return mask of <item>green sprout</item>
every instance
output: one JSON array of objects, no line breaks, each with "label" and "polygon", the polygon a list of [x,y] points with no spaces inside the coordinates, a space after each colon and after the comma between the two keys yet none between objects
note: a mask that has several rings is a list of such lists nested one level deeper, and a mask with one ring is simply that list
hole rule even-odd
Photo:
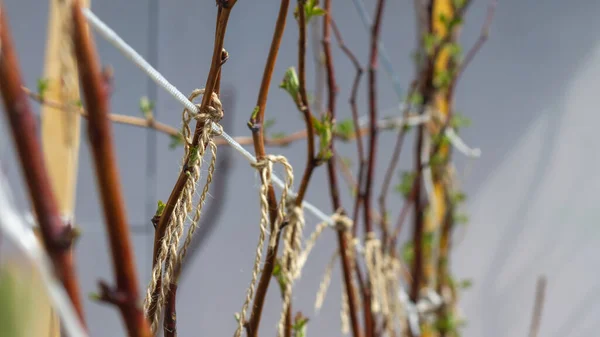
[{"label": "green sprout", "polygon": [[141,98],[140,97],[139,106],[140,110],[145,118],[150,120],[153,116],[154,103],[151,101],[145,96]]},{"label": "green sprout", "polygon": [[45,99],[45,95],[49,87],[49,80],[45,78],[38,78],[37,81],[37,93],[40,99],[43,100]]}]

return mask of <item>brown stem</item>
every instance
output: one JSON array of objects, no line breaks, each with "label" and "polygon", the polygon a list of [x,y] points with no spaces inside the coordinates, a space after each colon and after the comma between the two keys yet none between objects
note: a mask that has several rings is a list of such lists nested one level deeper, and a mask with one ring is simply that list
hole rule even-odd
[{"label": "brown stem", "polygon": [[536,287],[535,303],[534,305],[531,324],[530,328],[529,337],[537,337],[538,335],[542,314],[545,294],[546,286],[547,281],[545,276],[539,276]]},{"label": "brown stem", "polygon": [[299,92],[302,105],[301,109],[305,120],[307,135],[307,153],[306,166],[304,172],[296,198],[296,205],[301,206],[302,201],[308,188],[309,181],[316,166],[314,132],[312,119],[313,117],[308,100],[306,88],[306,21],[304,7],[306,0],[298,0],[299,16],[298,15],[299,31],[299,50],[298,54],[299,72]]},{"label": "brown stem", "polygon": [[[348,256],[348,242],[346,234],[343,229],[339,229],[337,233],[339,250],[341,259],[342,270],[348,302],[349,313],[352,332],[354,337],[360,337],[361,333],[358,319],[357,308],[357,300],[355,296],[354,284],[352,278],[352,274],[350,256]],[[328,97],[328,111],[331,120],[335,120],[337,87],[333,62],[331,51],[330,42],[331,0],[325,0],[323,24],[323,48],[324,52],[327,77]],[[327,162],[328,175],[333,209],[335,211],[341,208],[337,178],[336,160],[332,159]],[[332,154],[336,153],[333,139],[330,146]],[[356,140],[361,143],[363,142],[360,138]],[[356,76],[360,78],[360,70]]]},{"label": "brown stem", "polygon": [[[399,160],[405,137],[407,129],[402,125],[399,130],[390,161],[390,162],[385,174],[381,192],[378,199],[380,207],[380,211],[383,216],[382,226],[385,236],[383,240],[384,244],[388,243],[389,234],[388,236],[389,220],[387,209],[387,203],[386,203],[390,185]],[[404,118],[408,117],[410,106],[408,101],[416,89],[417,85],[417,81],[414,81],[409,92],[407,103],[403,113]]]},{"label": "brown stem", "polygon": [[[298,43],[299,47],[298,55],[299,83],[299,91],[301,104],[300,109],[303,115],[305,121],[307,134],[307,156],[305,168],[295,200],[295,206],[300,207],[308,189],[309,183],[313,173],[317,165],[317,159],[315,156],[315,149],[314,132],[311,109],[308,101],[308,97],[306,89],[306,47],[307,43],[306,38],[306,20],[304,8],[307,0],[298,0],[298,9],[299,39]],[[290,303],[286,313],[285,332],[286,337],[291,337],[292,318],[291,314],[292,310],[292,302],[290,299]],[[296,228],[292,228],[292,237],[296,236],[295,235]],[[289,260],[285,262],[289,265],[292,262]],[[291,242],[292,248],[295,243]]]},{"label": "brown stem", "polygon": [[[377,117],[377,95],[376,80],[378,61],[378,47],[380,30],[385,0],[378,0],[371,33],[371,42],[369,74],[369,107],[370,123],[369,146],[368,162],[364,194],[364,210],[365,234],[371,233],[373,229],[370,216],[371,212],[371,205],[372,187],[374,179],[377,144],[377,129],[376,125]],[[365,313],[365,328],[367,337],[373,337],[375,326],[370,308]],[[370,295],[364,300],[370,306]]]},{"label": "brown stem", "polygon": [[44,245],[53,264],[57,276],[65,288],[82,324],[86,326],[84,318],[79,286],[76,276],[75,262],[71,252],[73,233],[72,227],[61,220],[56,198],[52,189],[38,136],[38,129],[35,118],[26,96],[21,89],[22,81],[20,70],[3,4],[0,1],[0,88],[5,108],[5,112],[15,144],[31,200],[41,232]]},{"label": "brown stem", "polygon": [[486,18],[485,20],[479,36],[477,40],[470,50],[467,53],[464,59],[460,64],[457,69],[456,74],[452,82],[448,91],[452,94],[458,82],[464,71],[468,66],[485,43],[489,36],[489,32],[495,13],[495,8],[496,10],[498,0],[490,0],[487,10]]},{"label": "brown stem", "polygon": [[[413,187],[414,222],[413,240],[414,250],[414,262],[412,272],[413,281],[410,296],[411,301],[416,302],[418,298],[423,269],[423,261],[424,257],[423,252],[424,216],[423,211],[423,207],[421,199],[422,187],[422,180],[424,165],[422,161],[422,155],[424,128],[423,124],[418,126],[417,139],[415,149],[415,154],[416,176],[413,183]],[[422,114],[428,101],[428,98],[425,98],[425,101],[420,110]]]},{"label": "brown stem", "polygon": [[[211,104],[212,98],[212,94],[217,86],[220,69],[224,62],[227,58],[227,54],[223,48],[229,15],[237,0],[230,0],[226,1],[218,1],[219,9],[217,19],[217,25],[211,65],[205,86],[205,93],[201,101],[200,110],[203,111]],[[166,232],[167,226],[172,216],[176,202],[179,198],[188,178],[187,174],[188,170],[182,170],[179,175],[161,216],[156,226],[153,251],[152,268],[156,266],[159,251],[160,243]],[[197,121],[191,147],[198,146],[202,128],[204,125],[204,121]],[[156,309],[155,305],[150,307],[148,316],[153,317]],[[159,278],[156,289],[153,296],[154,298],[161,286],[161,279]],[[187,167],[188,157],[184,166]]]},{"label": "brown stem", "polygon": [[[266,105],[271,81],[285,27],[290,0],[282,0],[279,11],[268,56],[263,75],[260,89],[257,100],[257,106],[258,112],[252,115],[248,124],[252,132],[253,143],[257,160],[262,160],[266,155],[263,123]],[[251,315],[246,325],[247,333],[249,337],[254,337],[258,336],[258,331],[265,300],[275,263],[276,255],[279,243],[277,238],[275,247],[268,249],[263,270],[258,284],[253,302]],[[272,184],[270,184],[268,190],[268,196],[270,223],[273,224],[277,216],[277,202]],[[279,234],[271,231],[271,235],[275,235]]]},{"label": "brown stem", "polygon": [[74,24],[73,35],[76,58],[85,99],[89,114],[88,131],[89,140],[93,154],[97,180],[104,211],[104,215],[111,248],[116,285],[114,289],[104,286],[102,296],[107,300],[117,305],[126,324],[129,336],[151,337],[150,327],[139,304],[138,281],[126,215],[124,202],[119,179],[112,136],[111,124],[108,118],[108,104],[106,87],[102,77],[95,47],[87,28],[85,19],[81,11],[79,1],[75,1],[73,8],[73,14]]}]

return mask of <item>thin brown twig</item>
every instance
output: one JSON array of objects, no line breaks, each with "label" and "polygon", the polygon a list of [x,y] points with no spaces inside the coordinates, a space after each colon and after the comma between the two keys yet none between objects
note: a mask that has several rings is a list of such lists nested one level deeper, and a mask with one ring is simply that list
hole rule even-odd
[{"label": "thin brown twig", "polygon": [[[252,115],[248,125],[252,132],[252,137],[257,161],[264,159],[266,155],[263,123],[269,89],[281,42],[285,29],[287,16],[290,0],[282,0],[279,11],[268,56],[265,67],[257,100],[257,113]],[[271,231],[271,235],[278,235],[275,247],[267,249],[267,254],[263,268],[253,301],[252,310],[250,318],[245,324],[248,337],[257,337],[260,322],[265,300],[275,263],[276,255],[279,244],[279,235]],[[269,183],[267,199],[268,197],[270,224],[274,224],[277,214],[277,202],[274,190],[272,184]]]},{"label": "thin brown twig", "polygon": [[[498,0],[490,0],[490,3],[488,5],[486,17],[480,34],[477,40],[470,50],[467,53],[464,59],[459,66],[451,88],[454,88],[464,71],[480,50],[487,40],[489,36],[490,27],[493,21]],[[448,91],[452,91],[451,89]]]},{"label": "thin brown twig", "polygon": [[[294,201],[296,207],[301,207],[303,199],[306,194],[313,173],[317,165],[317,159],[315,155],[315,142],[313,122],[313,116],[309,102],[306,87],[306,46],[307,48],[306,17],[305,9],[306,0],[298,0],[297,5],[299,9],[297,21],[299,26],[298,53],[298,73],[299,81],[300,109],[305,121],[307,136],[307,153],[306,164],[297,194]],[[285,330],[285,337],[291,337],[292,317],[292,302],[291,299],[286,313]],[[294,226],[291,237],[295,237],[296,228]],[[290,264],[292,260],[288,259],[285,263]],[[291,242],[292,250],[295,242]]]},{"label": "thin brown twig", "polygon": [[[360,337],[361,333],[358,319],[356,294],[352,277],[352,271],[350,257],[348,254],[348,242],[346,233],[344,229],[340,228],[337,232],[339,250],[341,259],[342,271],[348,302],[348,309],[352,331],[354,337]],[[332,9],[331,0],[325,0],[323,24],[323,48],[324,52],[327,77],[328,97],[328,112],[331,120],[335,120],[336,108],[337,85],[330,44],[330,26]],[[330,186],[330,192],[334,211],[338,211],[341,207],[337,177],[336,162],[335,158],[331,158],[327,163],[328,175]],[[335,155],[334,139],[330,145],[331,152]],[[358,130],[356,126],[357,119],[355,116],[355,129]],[[356,141],[362,143],[360,138]],[[361,76],[357,74],[357,77]]]},{"label": "thin brown twig", "polygon": [[298,65],[299,87],[300,100],[302,104],[301,111],[305,120],[307,135],[307,154],[306,165],[296,198],[296,205],[301,206],[302,201],[307,190],[309,182],[316,165],[314,130],[312,118],[313,118],[308,100],[306,85],[306,20],[304,8],[306,0],[298,0],[298,6],[301,10],[298,10],[299,38]]},{"label": "thin brown twig", "polygon": [[150,327],[139,304],[138,282],[128,223],[126,218],[125,205],[118,173],[112,136],[111,124],[108,118],[108,97],[98,61],[95,46],[87,29],[86,21],[82,14],[79,1],[75,1],[73,5],[73,17],[74,23],[73,36],[75,53],[86,104],[89,112],[88,133],[90,145],[93,153],[97,179],[101,197],[112,254],[114,273],[116,277],[116,287],[113,288],[101,282],[101,298],[108,302],[115,304],[120,310],[128,331],[129,336],[151,337]]},{"label": "thin brown twig", "polygon": [[542,275],[538,277],[536,289],[535,301],[532,316],[531,324],[530,328],[529,337],[537,337],[539,332],[539,327],[540,327],[543,309],[545,294],[546,286],[547,282],[546,277]]},{"label": "thin brown twig", "polygon": [[[390,185],[399,160],[405,137],[407,130],[403,125],[398,132],[397,138],[392,152],[392,156],[384,177],[382,188],[379,197],[380,211],[383,216],[382,226],[384,237],[383,239],[384,245],[388,242],[389,234],[389,219],[387,209],[387,203],[386,203]],[[416,89],[417,85],[417,81],[414,81],[409,92],[408,98],[410,98]],[[406,104],[403,114],[406,118],[409,113],[410,105]]]},{"label": "thin brown twig", "polygon": [[80,294],[80,288],[76,277],[75,262],[71,250],[75,233],[70,225],[63,222],[60,216],[58,205],[45,164],[41,147],[38,137],[38,129],[35,118],[26,96],[21,89],[22,83],[20,69],[3,3],[0,1],[0,89],[5,108],[5,112],[15,144],[32,204],[41,232],[44,245],[53,264],[57,276],[65,288],[83,326],[86,326]]},{"label": "thin brown twig", "polygon": [[[377,129],[376,125],[377,117],[377,89],[376,85],[378,61],[378,48],[379,38],[385,0],[378,0],[376,6],[375,15],[371,32],[369,72],[369,110],[370,122],[369,145],[368,162],[364,193],[364,218],[365,234],[370,235],[373,230],[370,214],[371,214],[371,201],[373,181],[375,180],[375,168],[377,144]],[[375,333],[375,326],[371,308],[370,300],[371,294],[364,299],[365,311],[365,328],[367,337],[373,337]],[[375,286],[371,284],[370,287]]]}]

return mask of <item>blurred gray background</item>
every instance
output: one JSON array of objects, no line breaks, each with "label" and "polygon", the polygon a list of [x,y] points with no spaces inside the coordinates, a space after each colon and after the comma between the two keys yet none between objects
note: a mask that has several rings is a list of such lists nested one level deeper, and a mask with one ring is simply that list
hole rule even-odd
[{"label": "blurred gray background", "polygon": [[[468,160],[456,153],[457,168],[469,197],[466,209],[472,221],[456,231],[457,246],[452,257],[452,269],[458,278],[472,278],[475,284],[460,299],[468,320],[463,336],[505,337],[527,335],[532,310],[536,278],[545,273],[548,283],[540,337],[589,336],[600,328],[596,315],[600,314],[599,273],[594,271],[600,261],[597,196],[600,183],[597,103],[600,73],[599,1],[501,0],[498,6],[489,41],[465,73],[457,92],[456,109],[473,120],[473,126],[461,132],[466,142],[483,150],[482,159]],[[243,158],[233,152],[225,191],[213,192],[210,207],[223,202],[223,214],[181,284],[177,301],[180,336],[225,336],[236,330],[233,313],[240,310],[250,274],[258,231],[258,177]],[[211,57],[216,9],[213,1],[184,0],[174,1],[92,1],[92,10],[143,55],[156,62],[159,70],[185,94],[204,85]],[[142,288],[150,275],[152,232],[149,222],[157,199],[166,200],[175,180],[182,150],[168,150],[169,137],[143,129],[114,125],[119,164],[130,221],[135,228],[135,248]],[[233,88],[223,100],[235,102],[226,111],[226,131],[233,135],[251,135],[245,124],[255,103],[279,2],[240,0],[233,10],[225,44],[231,58],[223,68],[223,85]],[[84,233],[77,247],[78,267],[84,294],[96,291],[98,278],[112,280],[112,271],[84,126],[77,192],[76,222]],[[139,97],[156,93],[156,117],[160,121],[179,127],[181,106],[162,89],[155,90],[145,75],[110,45],[95,34],[102,62],[115,68],[115,88],[111,103],[113,112],[139,116]],[[340,273],[337,265],[331,290],[319,315],[313,312],[314,295],[329,257],[335,249],[333,233],[328,232],[318,244],[297,287],[294,308],[310,316],[309,335],[339,336]],[[33,89],[42,73],[47,23],[47,0],[4,0],[26,84]],[[382,38],[406,87],[414,74],[410,56],[415,44],[413,1],[389,0],[385,11]],[[276,87],[288,66],[297,65],[296,49],[298,29],[290,15],[272,85],[266,116],[278,118],[273,131],[295,131],[303,125],[288,95]],[[365,65],[368,58],[368,36],[349,0],[333,1],[333,15],[347,44]],[[121,320],[114,308],[86,300],[85,309],[93,336],[123,336]],[[22,179],[3,117],[0,121],[0,158],[22,207],[28,207]],[[351,63],[333,43],[333,50],[339,85],[338,114],[340,119],[351,116],[347,100],[354,73]],[[475,42],[484,19],[487,0],[477,0],[468,14],[462,40],[466,49]],[[332,212],[325,175],[321,167],[309,188],[308,199],[327,212]],[[280,306],[279,294],[272,283],[260,335],[274,335]],[[383,71],[379,77],[379,107],[389,115],[398,102]],[[269,152],[285,154],[300,175],[305,159],[304,142],[285,148],[270,148]],[[380,183],[396,136],[388,132],[381,137],[377,176]],[[408,143],[401,161],[404,168],[412,166],[412,144]],[[362,115],[367,112],[365,80],[358,100]],[[309,49],[309,90],[314,92],[312,53]],[[356,146],[352,143],[337,146],[344,155],[353,155]],[[307,234],[318,220],[307,214]],[[400,199],[390,199],[396,213],[401,207]],[[350,209],[352,200],[347,192],[343,203]],[[373,12],[374,0],[366,0],[367,9]]]}]

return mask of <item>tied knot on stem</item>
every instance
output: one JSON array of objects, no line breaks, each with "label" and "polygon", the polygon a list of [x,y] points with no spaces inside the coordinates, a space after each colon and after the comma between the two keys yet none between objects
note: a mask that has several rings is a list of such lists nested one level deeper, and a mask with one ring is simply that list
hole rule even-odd
[{"label": "tied knot on stem", "polygon": [[286,173],[286,179],[279,203],[277,207],[277,216],[274,223],[271,224],[269,246],[270,249],[274,249],[277,243],[277,237],[282,224],[286,216],[287,204],[293,185],[293,169],[286,157],[279,155],[267,155],[250,164],[254,168],[258,170],[261,178],[261,185],[259,194],[260,200],[260,223],[259,238],[256,250],[251,282],[246,292],[246,297],[239,315],[238,326],[233,336],[237,337],[241,336],[244,326],[249,305],[253,298],[260,269],[265,238],[268,231],[267,227],[270,222],[269,213],[269,203],[268,199],[269,187],[271,184],[274,164],[277,163],[283,166]]},{"label": "tied knot on stem", "polygon": [[349,217],[345,215],[343,210],[344,209],[340,208],[332,215],[331,214],[331,218],[337,231],[349,232],[352,228],[354,225],[353,220]]},{"label": "tied knot on stem", "polygon": [[[148,287],[144,308],[146,313],[152,324],[152,332],[157,332],[162,312],[166,304],[166,299],[172,284],[177,284],[181,268],[199,221],[204,204],[214,175],[217,153],[217,146],[213,138],[218,132],[213,132],[213,122],[221,132],[221,127],[217,124],[223,117],[222,105],[217,95],[212,93],[211,103],[205,108],[199,108],[199,113],[195,114],[187,109],[183,110],[182,114],[184,146],[183,169],[188,177],[173,209],[173,213],[167,224],[165,235],[161,238],[158,256],[152,272],[152,278]],[[193,199],[196,194],[198,182],[200,178],[200,169],[207,147],[212,153],[205,184],[194,208]],[[199,120],[200,135],[198,139],[194,141],[190,127],[191,118]],[[180,243],[184,230],[184,226],[192,211],[194,212],[183,246],[179,249]],[[205,93],[205,89],[195,89],[188,98],[191,101]]]}]

